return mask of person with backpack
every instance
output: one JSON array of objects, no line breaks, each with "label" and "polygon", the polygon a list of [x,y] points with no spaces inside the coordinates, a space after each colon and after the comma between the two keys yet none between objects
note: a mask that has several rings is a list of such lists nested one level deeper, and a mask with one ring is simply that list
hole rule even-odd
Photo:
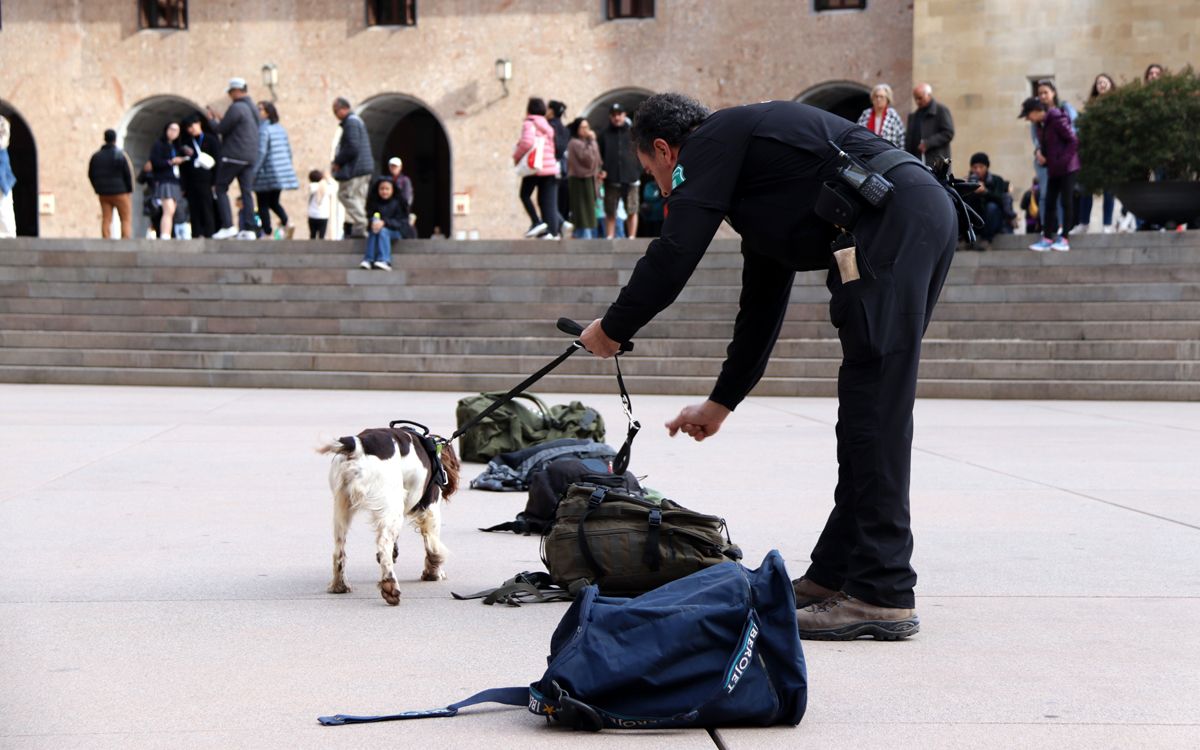
[{"label": "person with backpack", "polygon": [[[681,432],[699,441],[712,437],[764,374],[787,312],[796,271],[828,269],[831,321],[838,330],[843,355],[838,377],[837,455],[839,470],[833,510],[811,554],[812,565],[795,584],[801,638],[845,641],[863,636],[892,641],[918,633],[909,498],[913,414],[921,343],[953,258],[967,210],[942,176],[864,128],[825,111],[796,102],[778,101],[734,107],[713,113],[688,96],[672,93],[650,96],[637,110],[632,135],[638,159],[669,201],[661,237],[652,241],[614,303],[579,336],[583,346],[597,356],[609,357],[678,297],[724,221],[742,236],[743,267],[740,306],[724,364],[707,401],[687,407],[665,425],[672,436]],[[893,187],[887,202],[873,202],[838,171],[847,165],[883,176]]]},{"label": "person with backpack", "polygon": [[116,146],[117,134],[112,128],[104,131],[104,145],[90,158],[88,172],[89,179],[99,199],[101,211],[101,238],[110,239],[113,211],[118,215],[121,228],[121,239],[129,239],[131,235],[132,201],[133,181],[129,163],[124,151]]}]

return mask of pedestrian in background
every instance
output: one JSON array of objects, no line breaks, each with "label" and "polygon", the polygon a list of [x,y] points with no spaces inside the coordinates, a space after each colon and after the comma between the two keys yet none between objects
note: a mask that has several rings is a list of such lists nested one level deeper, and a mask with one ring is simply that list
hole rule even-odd
[{"label": "pedestrian in background", "polygon": [[931,166],[939,159],[951,159],[950,144],[954,136],[954,126],[950,110],[944,105],[934,99],[932,87],[927,83],[920,83],[913,89],[913,99],[917,108],[909,114],[905,137],[905,150],[921,159],[926,164]]},{"label": "pedestrian in background", "polygon": [[[1045,104],[1046,109],[1057,108],[1067,115],[1070,127],[1074,131],[1078,112],[1070,103],[1059,100],[1057,89],[1053,81],[1047,79],[1038,81],[1036,88],[1037,98]],[[1045,208],[1050,180],[1045,166],[1047,162],[1040,139],[1041,128],[1037,125],[1031,125],[1031,137],[1035,150],[1034,170],[1042,189],[1040,204]],[[1055,214],[1060,220],[1066,216],[1065,203],[1069,201],[1074,205],[1075,201],[1074,193],[1062,195]],[[1044,213],[1043,220],[1048,215]]]},{"label": "pedestrian in background", "polygon": [[395,240],[401,238],[408,223],[407,213],[402,203],[396,195],[393,183],[385,178],[377,182],[375,192],[369,201],[368,210],[371,216],[363,260],[360,264],[360,268],[391,271],[391,246]]},{"label": "pedestrian in background", "polygon": [[272,235],[270,215],[272,211],[278,216],[281,226],[276,238],[291,237],[295,227],[289,226],[289,218],[280,201],[281,191],[286,190],[295,190],[299,188],[299,182],[294,170],[292,153],[287,133],[280,123],[277,109],[273,102],[259,102],[258,108],[261,121],[257,165],[254,187],[262,233]]},{"label": "pedestrian in background", "polygon": [[574,224],[573,237],[592,239],[597,237],[596,196],[596,182],[599,174],[600,156],[595,134],[587,120],[581,117],[572,121],[568,129],[571,137],[567,150],[567,165],[569,200],[569,215]]},{"label": "pedestrian in background", "polygon": [[331,183],[320,170],[311,170],[309,174],[309,192],[307,213],[310,239],[324,239],[332,209],[332,198],[337,189],[336,183]]},{"label": "pedestrian in background", "polygon": [[[1089,95],[1087,103],[1089,107],[1097,100],[1115,89],[1115,84],[1110,76],[1101,72],[1095,79]],[[1102,190],[1102,216],[1104,233],[1113,233],[1113,217],[1115,204],[1114,195],[1111,190]],[[1085,190],[1080,197],[1079,224],[1085,229],[1090,224],[1094,198],[1090,190]]]},{"label": "pedestrian in background", "polygon": [[900,116],[892,106],[893,98],[893,90],[888,84],[880,83],[875,86],[871,93],[871,107],[864,110],[858,119],[857,124],[870,130],[878,136],[891,143],[898,148],[904,148],[905,134],[905,126]]},{"label": "pedestrian in background", "polygon": [[[519,193],[520,200],[531,222],[530,228],[525,232],[525,237],[542,237],[546,239],[559,239],[557,196],[557,184],[559,169],[555,156],[555,131],[546,119],[547,105],[541,98],[532,97],[528,100],[526,116],[522,124],[522,132],[513,152],[512,161],[516,166],[536,148],[540,148],[541,167],[532,174],[522,178]],[[531,199],[535,188],[538,194],[538,203],[536,209]]]},{"label": "pedestrian in background", "polygon": [[117,135],[114,129],[107,129],[104,133],[104,145],[90,158],[88,173],[89,179],[99,199],[101,211],[101,236],[106,239],[110,238],[113,213],[115,211],[119,218],[121,239],[131,238],[132,176],[128,159],[123,151],[116,146]]},{"label": "pedestrian in background", "polygon": [[570,211],[569,202],[569,189],[567,181],[567,149],[571,137],[568,128],[563,119],[567,108],[566,104],[557,100],[550,100],[547,105],[548,109],[547,118],[548,122],[555,131],[555,158],[559,166],[556,189],[558,218],[558,224],[562,233],[573,230],[574,225],[567,220]]},{"label": "pedestrian in background", "polygon": [[215,232],[216,205],[214,198],[215,169],[220,157],[220,142],[217,136],[204,132],[200,116],[193,116],[184,121],[184,133],[181,137],[182,142],[190,148],[192,153],[188,161],[184,162],[180,167],[182,189],[189,206],[192,237],[210,238]]},{"label": "pedestrian in background", "polygon": [[[231,102],[222,119],[209,109],[210,128],[222,137],[221,155],[214,182],[219,229],[213,236],[216,240],[237,236],[247,239],[257,238],[253,196],[253,180],[258,151],[260,121],[253,101],[248,93],[248,85],[244,79],[236,77],[229,81],[227,92]],[[241,201],[237,225],[235,226],[228,195],[229,186],[237,179]]]},{"label": "pedestrian in background", "polygon": [[609,126],[597,137],[603,164],[600,176],[603,182],[605,217],[605,236],[609,239],[616,238],[620,204],[624,204],[628,220],[625,236],[636,238],[640,203],[640,182],[642,171],[632,142],[631,131],[632,125],[622,104],[618,102],[611,105],[609,113]]},{"label": "pedestrian in background", "polygon": [[[1038,135],[1045,161],[1049,184],[1045,191],[1045,202],[1041,204],[1042,212],[1043,238],[1030,246],[1031,250],[1042,252],[1049,250],[1069,251],[1069,235],[1074,222],[1074,202],[1071,198],[1080,166],[1078,154],[1078,139],[1066,113],[1057,107],[1048,107],[1039,97],[1030,97],[1024,101],[1019,117],[1028,121],[1038,127]],[[1060,196],[1064,210],[1062,222],[1062,233],[1055,240],[1055,231],[1058,225],[1058,209]]]},{"label": "pedestrian in background", "polygon": [[11,163],[8,151],[11,135],[11,126],[8,119],[0,114],[0,238],[10,238],[16,236],[16,225],[12,191],[16,183],[16,178],[11,167]]},{"label": "pedestrian in background", "polygon": [[344,228],[344,238],[365,238],[367,233],[366,201],[374,169],[374,164],[368,132],[361,118],[352,112],[350,102],[343,97],[338,97],[332,104],[333,114],[339,120],[342,131],[331,167],[332,176],[339,183],[338,198],[345,209],[346,217]]},{"label": "pedestrian in background", "polygon": [[[155,185],[154,194],[162,210],[159,226],[158,238],[164,240],[172,238],[175,222],[174,218],[177,204],[183,197],[180,176],[180,165],[190,158],[190,148],[179,146],[178,141],[181,130],[178,123],[172,122],[166,125],[160,138],[155,141],[150,152],[150,162],[152,166]],[[187,154],[183,153],[182,148],[187,148]]]}]

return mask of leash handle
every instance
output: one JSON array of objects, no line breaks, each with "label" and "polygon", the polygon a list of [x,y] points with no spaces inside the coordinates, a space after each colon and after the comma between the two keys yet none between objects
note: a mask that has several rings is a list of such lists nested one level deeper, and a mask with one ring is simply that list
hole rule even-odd
[{"label": "leash handle", "polygon": [[[556,326],[560,331],[577,337],[582,334],[584,327],[576,321],[565,317],[558,318]],[[634,347],[633,342],[622,342],[619,351],[621,353],[632,351]]]}]

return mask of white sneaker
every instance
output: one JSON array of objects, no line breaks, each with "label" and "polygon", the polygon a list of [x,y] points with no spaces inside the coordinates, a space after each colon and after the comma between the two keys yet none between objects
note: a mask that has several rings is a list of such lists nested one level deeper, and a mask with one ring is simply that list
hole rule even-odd
[{"label": "white sneaker", "polygon": [[227,239],[235,237],[238,233],[238,228],[231,226],[222,229],[216,232],[212,235],[212,239]]},{"label": "white sneaker", "polygon": [[237,233],[234,238],[240,240],[256,240],[259,238],[255,232],[248,230],[242,230]]},{"label": "white sneaker", "polygon": [[1111,225],[1106,225],[1103,229],[1103,234],[1115,234],[1115,228]]},{"label": "white sneaker", "polygon": [[564,220],[561,226],[561,234],[565,235],[570,233],[574,230],[574,225],[572,222]]},{"label": "white sneaker", "polygon": [[531,227],[524,235],[527,238],[531,238],[539,236],[548,230],[548,226],[544,221]]},{"label": "white sneaker", "polygon": [[562,236],[547,233],[540,238],[546,240],[560,240]]},{"label": "white sneaker", "polygon": [[372,266],[370,262],[366,260],[364,260],[359,264],[359,268],[366,270],[370,270]]},{"label": "white sneaker", "polygon": [[391,271],[392,267],[389,263],[382,261],[377,261],[373,263],[373,268],[377,270],[387,271]]}]

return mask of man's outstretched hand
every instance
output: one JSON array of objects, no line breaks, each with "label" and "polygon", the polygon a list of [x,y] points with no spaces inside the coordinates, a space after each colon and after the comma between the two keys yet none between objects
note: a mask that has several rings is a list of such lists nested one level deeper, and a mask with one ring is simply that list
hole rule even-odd
[{"label": "man's outstretched hand", "polygon": [[673,438],[680,431],[699,442],[717,433],[726,417],[731,413],[728,408],[713,401],[708,400],[700,404],[687,406],[672,420],[664,424]]}]

